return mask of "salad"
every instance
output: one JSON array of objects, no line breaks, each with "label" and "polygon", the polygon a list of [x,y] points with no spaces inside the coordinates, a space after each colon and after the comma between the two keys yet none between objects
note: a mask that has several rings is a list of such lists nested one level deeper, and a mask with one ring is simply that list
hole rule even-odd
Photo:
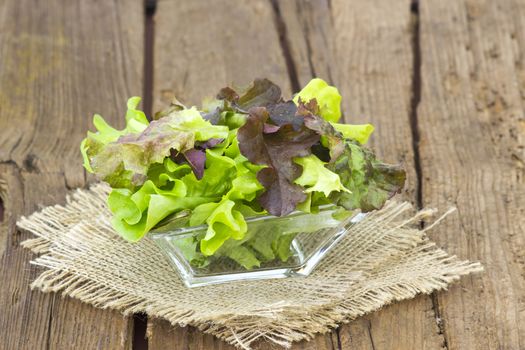
[{"label": "salad", "polygon": [[[279,86],[266,79],[258,79],[245,88],[224,87],[215,98],[204,100],[200,109],[186,106],[176,100],[165,110],[156,114],[151,122],[137,107],[141,98],[133,97],[127,101],[126,128],[118,130],[108,125],[100,115],[94,115],[93,122],[97,132],[89,132],[80,145],[85,168],[110,185],[112,190],[107,199],[114,229],[126,240],[135,242],[170,216],[185,214],[189,226],[207,224],[206,234],[190,242],[202,264],[206,264],[206,258],[218,254],[256,265],[265,259],[255,250],[226,242],[242,241],[247,235],[246,218],[259,215],[285,216],[295,211],[314,213],[323,205],[330,204],[340,207],[342,213],[358,209],[364,212],[380,209],[387,200],[402,189],[406,174],[400,166],[386,164],[377,159],[372,151],[364,146],[374,129],[373,125],[352,125],[339,123],[341,96],[336,88],[315,77],[290,101],[283,100]],[[266,244],[273,249],[280,249],[272,237]]]}]

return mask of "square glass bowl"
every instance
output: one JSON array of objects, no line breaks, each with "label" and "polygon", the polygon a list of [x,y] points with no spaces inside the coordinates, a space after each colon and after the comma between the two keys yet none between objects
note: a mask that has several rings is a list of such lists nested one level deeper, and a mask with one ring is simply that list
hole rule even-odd
[{"label": "square glass bowl", "polygon": [[[348,231],[348,227],[361,220],[365,214],[357,213],[341,220],[334,218],[337,209],[332,206],[322,208],[315,214],[295,212],[283,217],[267,216],[258,216],[246,218],[248,230],[245,238],[241,241],[229,240],[225,242],[225,247],[232,244],[248,248],[256,255],[266,256],[265,262],[248,270],[233,259],[222,255],[219,248],[217,256],[204,257],[199,251],[197,240],[205,236],[208,226],[180,227],[188,221],[180,220],[173,220],[155,229],[149,233],[149,237],[162,249],[178,272],[182,280],[187,287],[194,287],[240,280],[249,280],[303,276],[309,275],[327,253]],[[272,241],[280,243],[271,245],[272,251],[266,252],[254,242],[269,235],[272,237]],[[275,257],[269,260],[268,255]]]}]

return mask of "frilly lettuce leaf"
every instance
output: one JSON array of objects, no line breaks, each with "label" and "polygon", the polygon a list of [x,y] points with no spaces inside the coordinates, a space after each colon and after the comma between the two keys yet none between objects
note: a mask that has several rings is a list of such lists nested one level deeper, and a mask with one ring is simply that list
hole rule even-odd
[{"label": "frilly lettuce leaf", "polygon": [[356,125],[335,123],[331,123],[331,125],[347,139],[352,139],[357,141],[361,144],[366,144],[370,136],[374,130],[374,126],[370,124]]},{"label": "frilly lettuce leaf", "polygon": [[127,127],[129,131],[135,132],[139,132],[143,130],[142,125],[146,125],[149,123],[146,116],[144,112],[137,109],[139,102],[140,104],[141,98],[139,97],[131,97],[127,102],[127,110],[125,118],[127,123]]},{"label": "frilly lettuce leaf", "polygon": [[[231,183],[230,188],[223,196],[219,203],[207,203],[195,208],[190,219],[190,225],[208,224],[208,230],[206,236],[200,243],[200,251],[207,256],[214,254],[228,239],[240,240],[244,238],[246,233],[246,224],[243,218],[248,209],[253,216],[262,213],[256,213],[248,203],[256,198],[257,193],[262,191],[263,187],[256,178],[256,172],[262,167],[249,165],[247,159],[241,155],[236,142],[227,149],[227,153],[234,158],[219,155],[212,150],[208,150],[208,169],[212,169],[215,174],[222,174],[228,178],[228,173],[236,176],[231,180],[222,179],[219,183]],[[237,251],[231,258],[244,265],[256,261]],[[209,191],[214,185],[211,178],[203,177]],[[225,192],[221,190],[216,192]]]},{"label": "frilly lettuce leaf", "polygon": [[133,97],[128,100],[127,105],[128,109],[126,115],[126,127],[122,130],[117,130],[108,125],[99,114],[95,114],[93,118],[93,123],[98,132],[88,132],[86,137],[81,143],[80,147],[83,158],[84,166],[89,172],[95,172],[91,166],[90,161],[91,157],[99,152],[106,145],[117,140],[121,136],[129,134],[134,134],[142,132],[149,124],[148,120],[143,112],[136,109],[141,99],[138,97]]},{"label": "frilly lettuce leaf", "polygon": [[209,256],[215,253],[222,245],[225,241],[231,238],[237,240],[244,238],[247,230],[247,226],[243,216],[239,211],[234,209],[235,202],[227,198],[225,198],[217,203],[205,203],[195,208],[190,219],[190,226],[199,225],[205,222],[209,226],[205,236],[200,242],[200,250],[204,255]]},{"label": "frilly lettuce leaf", "polygon": [[182,164],[186,163],[191,167],[197,179],[201,179],[204,174],[205,163],[206,159],[206,154],[205,150],[213,148],[222,143],[224,143],[224,139],[212,138],[207,141],[203,142],[196,141],[194,148],[188,150],[184,152],[177,153],[175,150],[171,150],[171,158],[177,163]]},{"label": "frilly lettuce leaf", "polygon": [[220,197],[230,189],[232,180],[236,177],[236,165],[235,161],[225,156],[219,154],[209,149],[206,152],[206,169],[202,178],[198,180],[193,172],[192,172],[182,177],[181,180],[185,183],[187,190],[187,196],[218,196]]},{"label": "frilly lettuce leaf", "polygon": [[[216,126],[203,119],[201,115],[196,109],[177,110],[158,120],[152,121],[142,132],[122,134],[127,131],[118,132],[100,120],[96,122],[102,125],[104,132],[88,136],[86,143],[104,137],[105,143],[98,143],[96,148],[89,145],[85,153],[89,161],[90,169],[113,187],[122,188],[133,188],[141,185],[146,181],[149,168],[154,164],[161,163],[174,152],[184,153],[192,150],[196,141],[203,141],[207,142],[211,139],[225,139],[228,135],[228,128],[224,126]],[[143,113],[132,109],[126,115],[128,124],[137,131],[135,124],[141,122]]]},{"label": "frilly lettuce leaf", "polygon": [[249,270],[256,266],[259,267],[261,263],[257,258],[253,250],[246,246],[238,245],[227,249],[227,256],[242,266]]},{"label": "frilly lettuce leaf", "polygon": [[388,199],[403,188],[406,176],[405,172],[400,166],[385,164],[377,160],[372,152],[356,143],[351,141],[346,141],[345,147],[345,151],[335,162],[328,164],[327,168],[339,175],[344,186],[352,192],[335,192],[331,194],[329,198],[336,204],[350,210],[358,208],[365,212],[381,208]]},{"label": "frilly lettuce leaf", "polygon": [[218,201],[232,186],[232,180],[235,176],[236,162],[227,157],[215,154],[212,150],[207,149],[207,171],[200,181],[186,164],[179,165],[167,158],[163,164],[157,164],[151,168],[148,174],[149,179],[135,192],[126,188],[113,189],[108,199],[108,205],[113,214],[113,226],[124,238],[130,241],[136,241],[154,227],[166,217],[183,209],[193,209],[199,205]]},{"label": "frilly lettuce leaf", "polygon": [[192,108],[174,112],[162,119],[168,119],[168,122],[173,129],[183,131],[189,131],[194,133],[196,141],[207,141],[211,139],[225,139],[228,135],[229,130],[227,127],[218,125],[212,125],[209,121],[205,120],[196,108],[192,106]]},{"label": "frilly lettuce leaf", "polygon": [[[302,103],[310,108],[314,115],[318,115],[330,122],[331,125],[346,138],[357,140],[360,144],[366,144],[370,136],[375,129],[371,124],[357,125],[341,124],[336,122],[341,118],[340,106],[341,100],[341,96],[336,88],[328,85],[323,79],[314,78],[294,97],[293,101],[300,107]],[[312,110],[311,106],[308,106],[314,99],[318,109],[318,112]]]},{"label": "frilly lettuce leaf", "polygon": [[203,177],[206,158],[205,150],[193,148],[184,152],[176,154],[176,152],[172,151],[171,154],[175,162],[180,163],[185,163],[189,164],[193,171],[197,179],[201,179]]},{"label": "frilly lettuce leaf", "polygon": [[300,165],[303,170],[301,176],[296,179],[295,183],[300,185],[306,188],[305,192],[308,193],[316,191],[324,193],[324,195],[328,197],[333,192],[337,192],[341,191],[350,192],[347,188],[345,188],[341,182],[339,175],[331,171],[325,167],[325,163],[314,155],[300,158],[295,158],[294,162]]},{"label": "frilly lettuce leaf", "polygon": [[273,124],[279,127],[287,124],[291,124],[294,130],[299,130],[304,123],[304,118],[297,115],[297,107],[291,100],[286,102],[279,103],[266,107],[269,114],[269,118]]},{"label": "frilly lettuce leaf", "polygon": [[268,134],[264,133],[264,126],[270,116],[264,106],[250,109],[250,114],[246,124],[239,128],[238,135],[239,147],[242,154],[252,163],[267,166],[258,172],[257,178],[266,190],[259,198],[261,205],[270,213],[277,216],[285,215],[293,211],[298,203],[307,199],[301,187],[293,183],[300,173],[300,168],[293,162],[293,158],[311,155],[310,147],[319,141],[320,136],[314,132],[304,127],[299,130],[294,130],[292,124],[286,124],[280,127],[278,131]]},{"label": "frilly lettuce leaf", "polygon": [[319,106],[320,116],[326,120],[332,122],[337,122],[341,116],[341,111],[340,106],[342,97],[336,87],[330,86],[323,80],[319,78],[313,78],[292,100],[297,104],[301,101],[306,103],[315,98]]},{"label": "frilly lettuce leaf", "polygon": [[133,193],[130,189],[113,189],[108,198],[108,205],[113,214],[112,223],[113,227],[127,240],[133,242],[137,241],[141,238],[158,223],[169,215],[184,209],[192,209],[201,204],[216,200],[216,197],[185,197],[186,192],[186,188],[183,182],[179,180],[173,183],[173,187],[168,190],[164,190],[157,187],[151,180],[147,180],[139,190]]},{"label": "frilly lettuce leaf", "polygon": [[[344,149],[344,142],[341,134],[335,130],[331,123],[320,117],[319,116],[319,107],[315,98],[306,103],[299,101],[297,110],[297,114],[303,118],[305,126],[321,135],[320,146],[325,148],[324,153],[328,153],[329,156],[324,156],[330,161],[339,157]],[[318,157],[323,158],[323,149],[319,147],[313,149],[314,152]]]}]

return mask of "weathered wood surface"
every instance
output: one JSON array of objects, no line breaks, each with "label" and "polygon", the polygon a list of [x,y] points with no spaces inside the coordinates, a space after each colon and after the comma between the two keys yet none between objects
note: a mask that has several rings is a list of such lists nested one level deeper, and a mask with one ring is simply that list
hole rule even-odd
[{"label": "weathered wood surface", "polygon": [[[456,205],[459,212],[431,234],[438,244],[461,257],[484,262],[486,274],[467,278],[447,291],[395,304],[312,340],[294,345],[293,349],[521,349],[525,347],[525,121],[524,116],[525,82],[525,0],[421,0],[418,8],[408,0],[227,0],[209,1],[158,0],[155,18],[153,67],[144,67],[153,71],[153,108],[174,95],[191,105],[230,82],[242,84],[265,75],[282,86],[287,95],[317,75],[341,88],[346,122],[373,122],[377,129],[371,144],[385,160],[404,163],[410,175],[404,198],[420,205],[445,207]],[[97,112],[119,125],[127,96],[142,94],[144,45],[144,15],[141,1],[38,2],[6,0],[0,3],[0,191],[5,208],[0,233],[0,306],[0,349],[52,348],[83,349],[116,349],[132,347],[133,320],[67,299],[29,291],[28,284],[38,271],[27,264],[32,255],[17,246],[26,236],[13,228],[16,218],[47,204],[63,201],[67,189],[86,184],[77,150],[79,141],[90,125],[90,114]],[[147,332],[149,349],[233,349],[229,345],[192,328],[173,327],[166,322],[149,319]]]},{"label": "weathered wood surface", "polygon": [[192,1],[180,1],[158,0],[155,18],[154,91],[154,108],[158,109],[161,97],[168,98],[175,96],[189,105],[200,104],[203,97],[214,97],[219,89],[230,83],[247,84],[252,81],[254,75],[265,76],[278,84],[291,95],[290,83],[284,57],[279,42],[279,35],[274,24],[274,15],[271,4],[268,0],[240,1],[223,0],[211,1],[200,0]]},{"label": "weathered wood surface", "polygon": [[114,123],[121,124],[127,96],[142,94],[142,56],[143,10],[141,4],[133,1],[102,2],[98,1],[49,1],[5,0],[0,2],[0,179],[2,184],[0,192],[4,209],[0,233],[0,349],[130,349],[132,344],[132,322],[118,313],[97,309],[75,300],[29,290],[29,282],[38,275],[38,269],[28,264],[33,255],[18,244],[30,236],[15,229],[15,220],[22,215],[27,215],[45,205],[63,203],[68,189],[84,185],[86,181],[79,156],[78,145],[91,123],[91,115],[98,111]]},{"label": "weathered wood surface", "polygon": [[421,10],[422,94],[418,113],[421,138],[422,183],[424,204],[444,207],[452,203],[458,207],[458,214],[448,220],[432,234],[432,238],[451,253],[469,259],[482,261],[486,268],[486,273],[464,279],[447,293],[439,293],[435,299],[447,347],[451,349],[525,349],[525,122],[524,113],[525,91],[525,2],[510,0],[495,1],[485,0],[469,1],[445,0],[421,1]]}]

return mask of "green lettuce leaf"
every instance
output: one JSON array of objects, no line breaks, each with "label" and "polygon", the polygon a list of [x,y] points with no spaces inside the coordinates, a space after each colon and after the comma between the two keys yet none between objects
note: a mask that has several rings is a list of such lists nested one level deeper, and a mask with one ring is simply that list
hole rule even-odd
[{"label": "green lettuce leaf", "polygon": [[113,189],[108,199],[108,205],[113,214],[113,226],[124,238],[130,241],[136,241],[168,216],[186,209],[193,209],[199,205],[217,201],[232,188],[232,180],[235,176],[236,162],[227,157],[215,154],[212,150],[208,148],[206,161],[208,170],[199,181],[186,163],[181,165],[175,163],[168,158],[161,164],[157,164],[149,170],[147,181],[135,191],[125,188]]},{"label": "green lettuce leaf", "polygon": [[336,130],[342,134],[344,138],[356,140],[361,144],[366,144],[370,136],[374,130],[374,126],[370,124],[356,125],[347,124],[331,123],[331,124]]},{"label": "green lettuce leaf", "polygon": [[324,193],[324,195],[328,197],[333,192],[337,192],[341,191],[350,192],[347,188],[345,188],[341,182],[339,175],[331,171],[325,167],[325,163],[314,155],[310,155],[302,158],[295,158],[294,162],[300,165],[303,170],[301,176],[296,179],[295,183],[300,185],[306,188],[305,192],[308,193],[316,191]]},{"label": "green lettuce leaf", "polygon": [[200,242],[200,249],[203,254],[207,256],[213,255],[223,244],[227,240],[231,238],[237,240],[244,238],[247,230],[247,226],[243,215],[238,211],[234,209],[235,202],[225,198],[217,203],[205,203],[195,208],[190,219],[190,225],[194,226],[206,222],[208,228],[205,236]]},{"label": "green lettuce leaf", "polygon": [[323,80],[318,78],[313,78],[293,99],[294,103],[299,104],[299,101],[306,103],[315,98],[319,107],[320,116],[326,120],[332,122],[337,122],[341,116],[340,104],[342,98],[337,88],[330,86]]},{"label": "green lettuce leaf", "polygon": [[142,132],[149,124],[148,120],[143,112],[136,109],[141,99],[138,97],[133,97],[128,100],[127,105],[128,109],[126,115],[126,127],[122,130],[115,129],[108,125],[99,114],[95,114],[93,118],[93,123],[98,132],[88,132],[86,137],[81,143],[80,147],[83,158],[83,163],[86,170],[92,173],[95,172],[91,165],[90,159],[108,144],[115,141],[121,136],[129,134],[134,134]]},{"label": "green lettuce leaf", "polygon": [[249,248],[245,246],[240,245],[228,250],[227,256],[248,270],[254,267],[259,267],[261,262],[257,258],[254,252]]},{"label": "green lettuce leaf", "polygon": [[374,154],[369,150],[352,141],[346,141],[345,151],[335,162],[328,164],[327,168],[339,175],[343,184],[352,193],[346,192],[335,192],[331,193],[329,198],[335,203],[349,210],[356,209],[360,209],[364,212],[380,209],[388,199],[403,188],[406,176],[405,172],[400,166],[384,164],[376,159]]},{"label": "green lettuce leaf", "polygon": [[194,173],[192,172],[182,177],[181,180],[185,183],[187,190],[187,196],[213,196],[211,197],[218,196],[220,197],[229,191],[232,186],[232,182],[236,175],[236,164],[234,160],[226,156],[221,155],[209,149],[206,152],[206,168],[203,176],[201,179],[197,179]]},{"label": "green lettuce leaf", "polygon": [[[203,119],[201,115],[196,109],[192,108],[174,112],[158,120],[153,121],[141,133],[131,133],[120,136],[115,140],[105,144],[96,150],[92,154],[88,154],[91,168],[96,174],[113,187],[120,188],[132,188],[142,185],[146,180],[148,171],[153,164],[161,163],[174,152],[182,153],[192,150],[196,141],[207,141],[211,139],[225,139],[228,135],[228,128],[224,126],[216,126]],[[132,121],[134,114],[132,113],[129,120]]]},{"label": "green lettuce leaf", "polygon": [[176,180],[170,189],[166,190],[157,187],[150,179],[143,184],[140,189],[134,192],[128,189],[113,189],[108,198],[108,206],[113,214],[112,223],[113,227],[127,240],[133,242],[137,241],[141,238],[161,221],[169,215],[180,211],[184,209],[192,209],[201,204],[216,200],[218,197],[186,197],[186,187],[181,180]]}]

